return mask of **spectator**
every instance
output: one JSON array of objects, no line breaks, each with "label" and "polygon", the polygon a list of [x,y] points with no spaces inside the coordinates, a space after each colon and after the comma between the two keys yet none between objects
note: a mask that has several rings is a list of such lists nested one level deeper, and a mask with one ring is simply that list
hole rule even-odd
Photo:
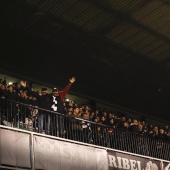
[{"label": "spectator", "polygon": [[64,104],[63,103],[67,93],[71,86],[75,81],[76,80],[75,77],[73,77],[69,79],[69,84],[61,91],[60,92],[57,88],[53,88],[52,91],[52,95],[51,93],[49,97],[51,108],[52,111],[60,113],[62,115],[54,115],[53,120],[52,126],[56,127],[56,131],[55,128],[53,133],[54,135],[64,137],[64,118],[63,116],[65,112],[64,108]]},{"label": "spectator", "polygon": [[91,112],[88,120],[91,121],[93,121],[95,113],[93,112]]},{"label": "spectator", "polygon": [[18,110],[17,114],[18,118],[18,122],[23,123],[25,124],[25,128],[28,128],[28,117],[30,116],[29,113],[30,113],[29,109],[26,105],[22,105],[22,104],[26,104],[28,105],[30,101],[27,96],[26,92],[22,90],[19,90],[19,93],[18,102],[23,103],[18,105]]},{"label": "spectator", "polygon": [[124,122],[122,126],[119,127],[119,131],[120,130],[124,132],[128,132],[129,130],[129,124],[126,122]]},{"label": "spectator", "polygon": [[96,117],[101,117],[101,112],[99,112],[98,108],[95,112],[95,117],[98,116]]},{"label": "spectator", "polygon": [[143,129],[147,129],[148,131],[148,126],[145,121],[142,121],[141,124],[143,125]]},{"label": "spectator", "polygon": [[170,143],[170,130],[169,130],[166,136],[166,142]]},{"label": "spectator", "polygon": [[77,115],[81,112],[79,112],[79,108],[77,107],[75,107],[73,111],[73,114],[75,117],[81,117],[81,113],[80,116]]},{"label": "spectator", "polygon": [[135,119],[134,119],[131,124],[129,128],[129,131],[135,133],[139,133],[138,125],[138,121]]},{"label": "spectator", "polygon": [[143,133],[143,124],[142,123],[138,123],[137,127],[138,125],[138,133],[142,135]]},{"label": "spectator", "polygon": [[100,119],[97,115],[95,118],[94,116],[94,121],[95,123],[99,123]]},{"label": "spectator", "polygon": [[[68,91],[71,86],[71,84],[75,82],[75,77],[73,77],[69,79],[69,84],[61,91],[60,92],[57,88],[53,88],[52,91],[52,93],[48,94],[46,86],[41,89],[41,94],[40,94],[36,92],[32,91],[28,88],[29,92],[32,96],[36,97],[38,101],[38,107],[48,110],[51,110],[55,112],[60,112],[58,113],[64,114],[64,107],[63,102]],[[45,111],[43,109],[38,115],[38,123],[39,129],[38,127],[39,133],[42,133],[45,126],[45,132],[47,134],[51,134],[59,136],[59,135],[63,135],[64,131],[63,129],[64,127],[63,123],[64,121],[62,116],[58,117],[55,117],[55,115],[51,116]],[[26,88],[26,82],[22,81],[20,82],[23,87]],[[50,123],[52,122],[52,127],[54,127],[57,129],[52,129],[50,133]],[[60,129],[59,128],[59,124],[61,124]],[[44,126],[44,121],[45,123],[45,124]],[[53,118],[52,120],[50,119]]]},{"label": "spectator", "polygon": [[124,116],[123,115],[117,125],[118,128],[122,128],[124,126],[124,122],[126,122],[126,117]]},{"label": "spectator", "polygon": [[158,132],[158,127],[156,126],[153,128],[154,129],[150,131],[149,134],[150,137],[153,138],[157,139],[158,138],[159,130]]},{"label": "spectator", "polygon": [[[91,128],[91,124],[89,122],[83,121],[82,122],[82,141],[87,143],[91,143],[92,138],[91,135],[92,131]],[[89,118],[87,113],[83,113],[82,118],[84,120],[88,120]]]},{"label": "spectator", "polygon": [[[15,103],[8,101],[5,102],[6,110],[6,114],[4,115],[6,119],[9,126],[14,126],[16,127],[17,126],[16,122],[17,124],[17,117],[18,109],[18,105]],[[9,85],[8,87],[7,85],[7,89],[3,91],[3,94],[4,98],[9,99],[7,100],[16,101],[14,102],[18,101],[18,97],[19,97],[17,93],[13,90],[13,85]]]},{"label": "spectator", "polygon": [[104,116],[102,116],[99,123],[100,123],[104,125],[106,125],[107,124],[106,119]]},{"label": "spectator", "polygon": [[114,120],[114,114],[110,112],[108,115],[108,116],[109,121],[112,117]]},{"label": "spectator", "polygon": [[132,122],[132,118],[128,118],[127,122],[129,125],[130,126]]},{"label": "spectator", "polygon": [[165,132],[163,128],[160,128],[159,131],[157,138],[158,139],[162,141],[165,141],[167,136],[164,132]]},{"label": "spectator", "polygon": [[93,138],[94,144],[101,146],[104,146],[105,142],[105,138],[104,131],[102,127],[103,126],[97,126],[95,130],[94,137]]},{"label": "spectator", "polygon": [[168,135],[169,128],[169,127],[170,126],[166,125],[164,130],[166,135],[167,133]]},{"label": "spectator", "polygon": [[108,133],[111,134],[114,132],[115,127],[115,123],[113,118],[112,117],[109,121],[108,127],[109,125]]}]

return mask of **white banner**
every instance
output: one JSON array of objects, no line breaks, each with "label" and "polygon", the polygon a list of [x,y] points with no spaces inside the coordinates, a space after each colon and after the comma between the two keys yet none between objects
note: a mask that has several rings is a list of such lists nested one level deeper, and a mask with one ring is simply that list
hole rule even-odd
[{"label": "white banner", "polygon": [[10,130],[0,129],[0,137],[1,135],[0,142],[0,152],[1,158],[0,162],[3,166],[4,165],[19,167],[31,168],[30,157],[30,135],[24,133],[12,131]]},{"label": "white banner", "polygon": [[35,169],[56,170],[108,170],[107,152],[104,150],[94,148],[77,144],[74,144],[62,141],[58,141],[54,139],[50,139],[42,137],[36,136],[35,135],[34,139],[35,167]]},{"label": "white banner", "polygon": [[108,162],[107,155],[107,151],[102,149],[96,149],[97,153],[96,151],[97,159],[97,170],[108,170]]}]

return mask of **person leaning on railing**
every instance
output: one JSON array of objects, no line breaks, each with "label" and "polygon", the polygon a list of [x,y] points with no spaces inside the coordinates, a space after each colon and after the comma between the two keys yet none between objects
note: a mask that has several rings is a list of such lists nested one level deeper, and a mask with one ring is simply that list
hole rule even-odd
[{"label": "person leaning on railing", "polygon": [[[16,126],[16,122],[18,118],[17,119],[18,115],[17,117],[18,109],[18,104],[3,100],[2,102],[3,106],[3,111],[2,116],[4,120],[3,123],[6,125],[10,126],[14,126],[14,127]],[[1,84],[1,98],[7,99],[13,101],[17,102],[18,101],[18,97],[19,97],[15,90],[13,89],[13,85],[3,86],[5,85]]]},{"label": "person leaning on railing", "polygon": [[[42,87],[41,90],[41,94],[38,94],[40,93],[34,91],[28,87],[26,81],[20,81],[20,82],[22,89],[26,90],[27,91],[27,95],[32,96],[36,98],[38,102],[38,107],[43,109],[50,110],[49,95],[46,87]],[[39,133],[43,133],[45,127],[45,129],[47,134],[49,133],[49,130],[50,120],[49,116],[46,111],[42,110],[39,109],[38,116],[38,131]],[[45,121],[45,125],[44,123]]]},{"label": "person leaning on railing", "polygon": [[[42,86],[41,93],[40,95],[38,92],[35,92],[28,88],[26,83],[25,81],[21,81],[20,83],[23,88],[26,88],[28,92],[28,94],[32,96],[37,98],[38,103],[38,107],[47,110],[57,112],[61,114],[64,114],[65,110],[64,111],[64,106],[63,102],[67,93],[71,86],[75,81],[76,80],[75,77],[73,77],[69,79],[69,83],[66,86],[62,91],[60,91],[56,88],[54,88],[52,89],[52,93],[48,93],[47,88]],[[43,132],[45,126],[45,133],[47,134],[57,135],[58,136],[60,134],[57,134],[60,127],[58,122],[63,122],[63,120],[58,121],[58,117],[55,117],[55,115],[47,111],[41,110],[39,108],[38,119],[38,132],[41,133]],[[53,128],[50,132],[50,125]],[[55,129],[56,127],[57,131],[54,132]],[[53,132],[56,133],[54,134],[53,133]],[[49,116],[52,115],[54,116]],[[45,121],[45,124],[44,123]],[[51,124],[52,123],[54,124]]]}]

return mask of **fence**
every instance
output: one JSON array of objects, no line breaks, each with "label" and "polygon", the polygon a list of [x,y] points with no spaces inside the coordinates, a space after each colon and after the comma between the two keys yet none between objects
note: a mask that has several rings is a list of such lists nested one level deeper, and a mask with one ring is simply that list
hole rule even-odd
[{"label": "fence", "polygon": [[170,156],[170,144],[164,141],[158,140],[145,136],[138,134],[127,132],[121,131],[118,129],[89,121],[58,113],[36,107],[30,105],[12,101],[5,99],[0,99],[0,124],[5,126],[9,126],[9,127],[22,129],[39,133],[43,133],[49,135],[67,139],[105,147],[119,150],[133,153],[157,158],[167,160],[169,160]]}]

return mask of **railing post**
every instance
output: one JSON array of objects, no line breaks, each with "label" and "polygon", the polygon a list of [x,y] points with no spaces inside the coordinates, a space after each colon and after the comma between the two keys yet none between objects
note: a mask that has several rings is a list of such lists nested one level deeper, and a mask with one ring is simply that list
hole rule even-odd
[{"label": "railing post", "polygon": [[31,133],[30,138],[30,152],[31,166],[31,170],[34,170],[35,168],[34,154],[34,137],[33,133]]}]

